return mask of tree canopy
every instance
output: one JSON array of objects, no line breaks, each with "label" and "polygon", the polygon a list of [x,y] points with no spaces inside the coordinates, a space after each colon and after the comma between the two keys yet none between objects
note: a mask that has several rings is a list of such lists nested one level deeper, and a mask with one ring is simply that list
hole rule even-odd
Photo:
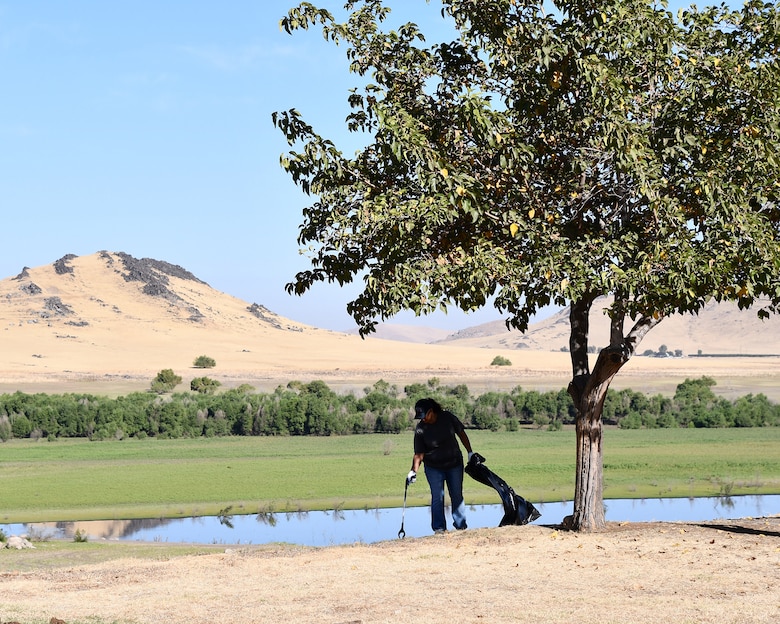
[{"label": "tree canopy", "polygon": [[[382,30],[391,13],[381,0],[347,2],[348,20],[339,24],[329,12],[304,2],[280,21],[287,32],[319,25],[326,39],[342,45],[360,85],[349,93],[348,129],[365,136],[366,146],[348,157],[292,110],[273,115],[291,147],[281,163],[313,203],[305,209],[298,242],[311,251],[311,269],[298,273],[287,289],[300,295],[317,282],[363,280],[363,290],[347,307],[364,334],[404,308],[421,315],[452,306],[471,311],[492,302],[512,327],[525,331],[532,316],[546,305],[570,306],[571,393],[580,415],[574,527],[595,528],[602,524],[600,415],[609,382],[635,351],[645,334],[671,313],[696,313],[710,300],[730,300],[766,316],[780,307],[780,208],[778,204],[780,151],[780,17],[777,5],[750,0],[739,10],[723,6],[684,10],[673,16],[661,0],[442,0],[442,15],[454,22],[459,38],[429,45],[414,23]],[[588,358],[588,314],[594,300],[609,296],[612,336],[592,368]]]}]

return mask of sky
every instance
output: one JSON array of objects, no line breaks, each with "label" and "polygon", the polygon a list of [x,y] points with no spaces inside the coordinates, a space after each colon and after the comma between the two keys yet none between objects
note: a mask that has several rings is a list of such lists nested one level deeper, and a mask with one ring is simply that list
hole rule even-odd
[{"label": "sky", "polygon": [[[283,287],[310,264],[296,244],[302,209],[310,203],[278,164],[288,145],[271,121],[272,112],[296,108],[317,131],[350,155],[360,146],[344,127],[348,89],[360,83],[349,71],[344,49],[325,42],[318,29],[289,35],[279,29],[279,20],[296,1],[279,0],[0,0],[0,206],[1,214],[0,279],[17,275],[24,268],[48,264],[67,254],[88,255],[104,250],[161,260],[180,265],[217,290],[266,307],[288,319],[342,332],[356,326],[346,311],[346,303],[358,294],[359,284],[344,288],[323,283],[301,297],[287,294]],[[436,1],[396,0],[391,3],[397,20],[418,22],[430,41],[451,32]],[[404,312],[388,321],[455,330],[503,318],[492,306],[467,315],[458,311],[418,318]],[[342,16],[343,0],[321,0],[316,4]]]}]

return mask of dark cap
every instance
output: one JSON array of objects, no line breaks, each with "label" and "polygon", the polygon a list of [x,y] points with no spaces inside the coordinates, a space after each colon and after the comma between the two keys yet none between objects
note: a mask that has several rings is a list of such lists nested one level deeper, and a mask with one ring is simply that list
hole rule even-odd
[{"label": "dark cap", "polygon": [[432,409],[436,410],[438,403],[432,399],[427,398],[418,400],[415,406],[415,419],[423,419],[429,410]]}]

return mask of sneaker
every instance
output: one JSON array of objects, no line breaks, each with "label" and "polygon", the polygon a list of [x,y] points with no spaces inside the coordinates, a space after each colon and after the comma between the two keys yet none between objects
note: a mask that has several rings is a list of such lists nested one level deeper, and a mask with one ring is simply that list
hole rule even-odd
[{"label": "sneaker", "polygon": [[436,529],[435,531],[434,529],[434,534],[437,535],[446,533],[446,529]]}]

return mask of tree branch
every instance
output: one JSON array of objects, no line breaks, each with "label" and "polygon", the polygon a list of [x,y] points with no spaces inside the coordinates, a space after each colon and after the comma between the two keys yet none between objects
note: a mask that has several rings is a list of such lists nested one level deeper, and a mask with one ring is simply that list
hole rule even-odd
[{"label": "tree branch", "polygon": [[620,345],[624,342],[623,332],[625,316],[623,307],[618,301],[613,308],[613,312],[610,316],[610,346]]},{"label": "tree branch", "polygon": [[634,355],[639,344],[648,332],[662,321],[665,316],[658,312],[656,315],[642,316],[638,319],[623,341],[627,354],[626,360]]},{"label": "tree branch", "polygon": [[579,404],[580,398],[590,376],[588,355],[589,315],[592,304],[595,298],[591,293],[576,301],[572,301],[570,308],[570,334],[569,347],[572,366],[572,380],[568,387],[568,391],[577,406]]},{"label": "tree branch", "polygon": [[589,374],[589,366],[587,354],[588,345],[589,323],[589,314],[593,299],[592,297],[586,297],[572,302],[570,308],[570,332],[569,347],[571,356],[573,376],[576,377]]}]

